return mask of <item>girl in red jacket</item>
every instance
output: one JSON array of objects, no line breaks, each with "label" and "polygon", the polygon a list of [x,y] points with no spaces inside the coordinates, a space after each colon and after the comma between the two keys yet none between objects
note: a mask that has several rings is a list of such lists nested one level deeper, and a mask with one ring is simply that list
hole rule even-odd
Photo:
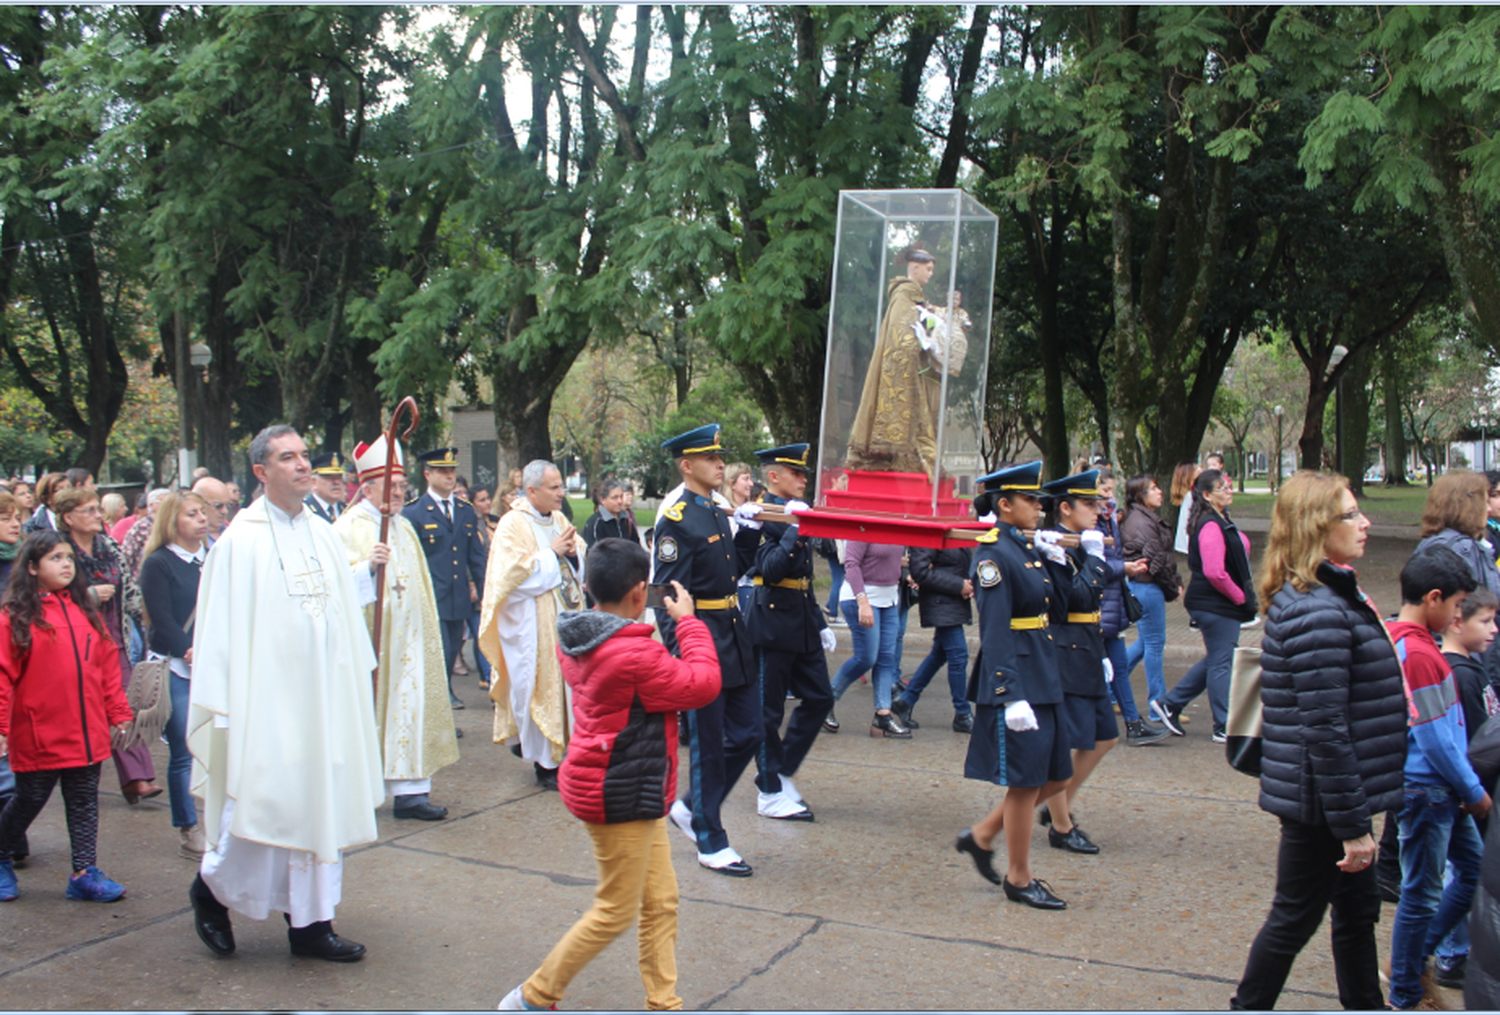
[{"label": "girl in red jacket", "polygon": [[681,1009],[683,1001],[675,994],[678,892],[664,818],[676,792],[678,712],[705,707],[719,695],[721,679],[717,650],[708,627],[694,616],[694,604],[678,582],[663,606],[676,621],[680,659],[653,638],[655,628],[634,622],[646,608],[650,556],[634,541],[610,537],[599,540],[588,552],[583,572],[596,609],[563,613],[558,621],[562,672],[572,692],[573,734],[558,777],[561,794],[569,811],[583,822],[593,841],[599,877],[593,905],[552,950],[538,970],[500,1002],[499,1010],[554,1009],[573,977],[639,917],[639,964],[649,1010]]},{"label": "girl in red jacket", "polygon": [[0,612],[0,755],[8,754],[17,789],[0,816],[0,901],[14,900],[19,892],[11,858],[18,843],[60,782],[71,843],[74,873],[67,886],[66,898],[84,901],[114,902],[125,895],[125,889],[105,876],[95,864],[98,816],[97,793],[101,763],[110,756],[112,734],[122,734],[133,716],[120,684],[118,650],[109,639],[66,538],[46,529],[30,536],[19,550]]}]

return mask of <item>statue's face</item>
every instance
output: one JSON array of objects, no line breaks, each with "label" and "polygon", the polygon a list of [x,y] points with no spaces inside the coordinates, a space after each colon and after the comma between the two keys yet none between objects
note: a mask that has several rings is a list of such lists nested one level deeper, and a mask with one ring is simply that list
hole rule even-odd
[{"label": "statue's face", "polygon": [[906,274],[920,285],[925,285],[933,276],[935,269],[935,262],[921,262],[913,261],[908,263]]}]

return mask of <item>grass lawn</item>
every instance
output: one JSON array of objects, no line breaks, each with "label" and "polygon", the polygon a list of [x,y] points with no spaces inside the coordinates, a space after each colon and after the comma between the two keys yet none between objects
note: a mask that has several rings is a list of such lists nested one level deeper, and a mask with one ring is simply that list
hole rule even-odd
[{"label": "grass lawn", "polygon": [[[1360,502],[1362,509],[1375,525],[1419,525],[1427,494],[1426,483],[1405,488],[1389,488],[1376,484],[1367,484]],[[1274,499],[1265,489],[1252,487],[1249,491],[1236,494],[1231,513],[1237,517],[1269,519]]]},{"label": "grass lawn", "polygon": [[[581,531],[587,519],[594,513],[594,506],[591,499],[587,497],[575,497],[570,496],[569,500],[573,510],[573,524]],[[655,509],[647,508],[637,508],[634,512],[638,526],[642,531],[654,525],[655,519]]]}]

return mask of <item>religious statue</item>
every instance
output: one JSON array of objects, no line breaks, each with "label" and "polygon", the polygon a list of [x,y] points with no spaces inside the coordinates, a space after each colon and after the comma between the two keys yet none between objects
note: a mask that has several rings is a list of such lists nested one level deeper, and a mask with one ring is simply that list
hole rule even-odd
[{"label": "religious statue", "polygon": [[922,474],[936,482],[938,469],[937,424],[942,409],[942,376],[959,374],[966,358],[967,340],[961,322],[968,322],[967,314],[959,308],[961,293],[951,293],[948,311],[932,308],[927,302],[922,288],[932,277],[936,266],[933,254],[913,244],[897,254],[896,265],[905,271],[889,280],[886,309],[879,330],[850,437],[846,466],[851,469]]}]

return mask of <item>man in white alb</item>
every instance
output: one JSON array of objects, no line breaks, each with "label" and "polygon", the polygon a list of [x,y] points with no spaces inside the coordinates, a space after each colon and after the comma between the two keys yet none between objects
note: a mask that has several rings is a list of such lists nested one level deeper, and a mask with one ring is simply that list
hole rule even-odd
[{"label": "man in white alb", "polygon": [[331,924],[342,886],[342,850],[376,839],[375,808],[384,801],[380,748],[374,717],[371,675],[376,662],[344,548],[329,525],[302,503],[313,482],[306,446],[293,427],[278,425],[262,430],[250,444],[251,465],[266,494],[238,515],[208,553],[199,589],[189,721],[193,793],[205,801],[203,816],[209,847],[189,894],[198,936],[217,954],[235,950],[229,910],[257,920],[278,909],[286,916],[291,954],[347,962],[362,958],[365,947],[336,935]]},{"label": "man in white alb", "polygon": [[490,697],[496,704],[493,737],[496,744],[517,736],[513,754],[533,763],[537,782],[546,789],[557,790],[557,775],[568,736],[567,698],[557,654],[557,618],[561,604],[561,588],[566,578],[559,558],[576,553],[576,531],[560,511],[565,492],[560,472],[552,463],[540,460],[529,463],[523,471],[524,496],[503,516],[492,539],[482,602],[478,646],[492,663]]}]

